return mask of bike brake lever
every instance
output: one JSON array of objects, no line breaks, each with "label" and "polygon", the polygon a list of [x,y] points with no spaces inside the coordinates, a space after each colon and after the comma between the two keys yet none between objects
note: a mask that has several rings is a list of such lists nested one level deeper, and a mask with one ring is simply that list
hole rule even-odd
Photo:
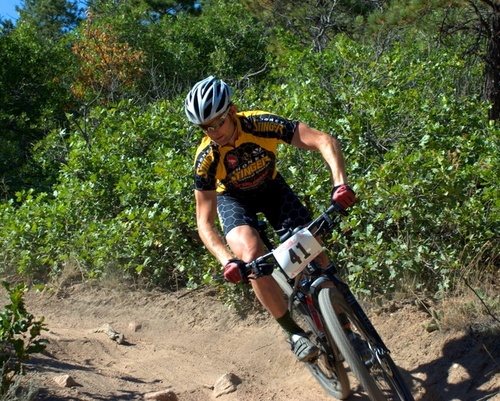
[{"label": "bike brake lever", "polygon": [[338,203],[334,201],[330,202],[335,210],[336,211],[344,216],[348,216],[348,214],[349,214],[345,208],[344,208]]},{"label": "bike brake lever", "polygon": [[[266,275],[271,275],[274,269],[275,264],[270,262],[268,263],[261,263],[263,262],[257,263],[255,260],[246,265],[245,274],[248,279],[251,280],[257,279]],[[252,274],[252,276],[249,275]]]}]

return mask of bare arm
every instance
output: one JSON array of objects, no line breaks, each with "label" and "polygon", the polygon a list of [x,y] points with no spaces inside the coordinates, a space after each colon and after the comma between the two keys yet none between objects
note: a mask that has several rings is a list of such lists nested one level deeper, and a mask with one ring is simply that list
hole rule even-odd
[{"label": "bare arm", "polygon": [[335,185],[347,184],[347,177],[345,169],[345,163],[338,140],[330,135],[318,130],[314,129],[303,123],[299,123],[291,144],[301,149],[314,150],[320,151],[331,172],[333,183]]},{"label": "bare arm", "polygon": [[224,265],[233,257],[226,247],[224,240],[215,226],[215,224],[217,213],[217,198],[216,191],[203,191],[195,190],[197,225],[199,235],[208,250]]}]

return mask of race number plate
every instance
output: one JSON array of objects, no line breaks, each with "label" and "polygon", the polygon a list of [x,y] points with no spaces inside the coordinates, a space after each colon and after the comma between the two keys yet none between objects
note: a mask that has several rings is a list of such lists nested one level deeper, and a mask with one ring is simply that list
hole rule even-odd
[{"label": "race number plate", "polygon": [[322,251],[322,247],[308,229],[302,229],[292,236],[273,251],[273,254],[276,260],[288,276],[291,278],[295,277],[298,273],[304,269],[306,265],[310,262]]}]

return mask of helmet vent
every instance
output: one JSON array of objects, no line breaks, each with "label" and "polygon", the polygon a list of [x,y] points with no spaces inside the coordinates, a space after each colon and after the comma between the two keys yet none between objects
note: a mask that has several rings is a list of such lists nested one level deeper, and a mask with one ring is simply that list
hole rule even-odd
[{"label": "helmet vent", "polygon": [[185,108],[186,114],[190,122],[197,124],[202,124],[213,119],[227,109],[231,103],[232,92],[228,85],[223,80],[217,80],[215,77],[211,76],[195,84],[187,96],[185,102]]}]

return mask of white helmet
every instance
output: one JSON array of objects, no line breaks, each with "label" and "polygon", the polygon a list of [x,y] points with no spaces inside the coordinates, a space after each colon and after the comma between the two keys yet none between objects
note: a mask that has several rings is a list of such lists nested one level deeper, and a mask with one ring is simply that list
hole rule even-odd
[{"label": "white helmet", "polygon": [[213,75],[203,80],[196,83],[187,96],[185,102],[185,112],[190,122],[197,124],[202,124],[211,120],[226,110],[231,103],[232,92],[228,85],[223,80],[217,80]]}]

